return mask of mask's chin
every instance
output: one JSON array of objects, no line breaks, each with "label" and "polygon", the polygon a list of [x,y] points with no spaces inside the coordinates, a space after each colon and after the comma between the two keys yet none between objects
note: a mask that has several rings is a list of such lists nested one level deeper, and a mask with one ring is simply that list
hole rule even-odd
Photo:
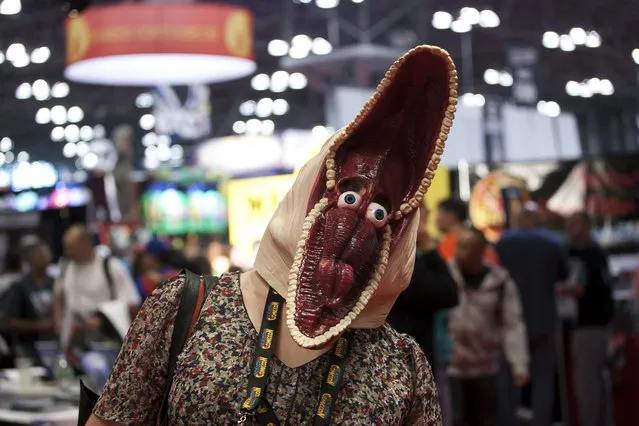
[{"label": "mask's chin", "polygon": [[291,335],[297,344],[305,348],[318,348],[330,344],[334,339],[345,331],[353,321],[363,310],[376,290],[383,275],[388,262],[391,239],[391,228],[387,224],[381,233],[380,241],[369,261],[358,265],[348,260],[348,255],[340,257],[323,255],[323,247],[332,235],[323,235],[326,228],[321,218],[328,204],[328,199],[323,198],[310,211],[304,222],[303,229],[289,276],[288,293],[286,297],[287,307],[287,323]]}]

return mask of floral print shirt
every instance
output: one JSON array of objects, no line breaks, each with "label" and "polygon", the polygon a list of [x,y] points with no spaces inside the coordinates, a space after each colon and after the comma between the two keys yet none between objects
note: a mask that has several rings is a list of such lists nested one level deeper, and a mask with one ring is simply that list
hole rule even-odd
[{"label": "floral print shirt", "polygon": [[[168,405],[169,423],[173,425],[207,425],[236,424],[240,407],[246,396],[250,363],[257,341],[257,333],[246,312],[239,284],[239,275],[227,274],[220,277],[219,284],[208,297],[193,331],[177,361]],[[398,333],[386,324],[379,328],[357,330],[346,368],[343,382],[332,417],[332,425],[441,425],[440,409],[431,369],[418,345],[412,338]],[[110,378],[94,410],[94,414],[103,419],[123,424],[150,425],[155,423],[165,392],[168,358],[173,325],[184,283],[184,276],[178,276],[159,286],[146,300],[129,331]],[[273,360],[266,392],[266,400],[270,403],[282,425],[301,425],[312,424],[323,380],[329,367],[330,352],[296,368],[289,368],[277,359]]]}]

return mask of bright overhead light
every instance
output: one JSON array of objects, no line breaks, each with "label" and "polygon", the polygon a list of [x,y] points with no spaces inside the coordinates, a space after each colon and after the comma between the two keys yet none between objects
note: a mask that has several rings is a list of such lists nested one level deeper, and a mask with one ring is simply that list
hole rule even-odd
[{"label": "bright overhead light", "polygon": [[289,84],[289,79],[290,77],[288,72],[280,70],[273,73],[270,80],[270,89],[272,92],[279,93],[284,92],[288,88]]},{"label": "bright overhead light", "polygon": [[51,108],[51,120],[54,124],[59,125],[65,124],[67,121],[67,115],[65,107],[60,105],[57,105]]},{"label": "bright overhead light", "polygon": [[587,39],[587,35],[585,30],[579,27],[575,27],[570,30],[569,35],[575,45],[583,45],[585,44]]},{"label": "bright overhead light", "polygon": [[313,38],[311,51],[317,55],[326,55],[332,52],[333,48],[332,44],[327,40],[321,37],[318,37],[314,39]]},{"label": "bright overhead light", "polygon": [[570,96],[580,96],[581,90],[581,86],[578,82],[574,81],[571,81],[567,82],[565,87],[566,93]]},{"label": "bright overhead light", "polygon": [[289,76],[288,83],[288,84],[291,89],[298,90],[304,89],[308,84],[308,82],[307,78],[304,74],[300,73],[293,73]]},{"label": "bright overhead light", "polygon": [[289,55],[293,58],[300,59],[305,57],[309,55],[311,51],[312,47],[312,39],[308,35],[302,34],[294,36],[291,42],[291,47],[289,51]]},{"label": "bright overhead light", "polygon": [[28,99],[32,94],[32,88],[30,84],[26,82],[24,82],[19,85],[16,89],[15,95],[16,99],[22,99],[20,100]]},{"label": "bright overhead light", "polygon": [[99,158],[96,153],[90,152],[85,155],[84,155],[82,159],[82,163],[83,167],[89,170],[93,169],[97,166],[99,162]]},{"label": "bright overhead light", "polygon": [[559,34],[553,31],[547,31],[543,34],[542,39],[542,45],[547,48],[552,49],[559,48],[560,42],[560,38]]},{"label": "bright overhead light", "polygon": [[270,116],[272,114],[273,110],[274,101],[270,98],[263,98],[258,101],[255,111],[255,115],[258,117],[263,118]]},{"label": "bright overhead light", "polygon": [[485,104],[485,97],[480,94],[466,93],[461,96],[461,100],[464,105],[470,107],[483,107]]},{"label": "bright overhead light", "polygon": [[35,49],[34,50],[31,54],[31,62],[35,64],[41,64],[47,62],[50,57],[51,53],[49,48],[45,46],[44,47],[40,47]]},{"label": "bright overhead light", "polygon": [[549,117],[554,118],[559,116],[561,112],[561,108],[556,102],[552,101],[544,101],[542,100],[537,103],[537,109],[540,114],[545,115]]},{"label": "bright overhead light", "polygon": [[50,122],[51,120],[51,113],[49,109],[50,108],[41,108],[36,112],[35,119],[36,123],[39,124],[46,124]]},{"label": "bright overhead light", "polygon": [[24,45],[20,43],[13,43],[7,48],[6,53],[6,58],[7,60],[12,62],[22,57],[26,56],[26,50]]},{"label": "bright overhead light", "polygon": [[13,141],[8,137],[3,137],[0,141],[0,151],[1,151],[5,153],[9,151],[13,148]]},{"label": "bright overhead light", "polygon": [[470,7],[463,7],[460,12],[460,20],[461,20],[471,25],[476,25],[480,23],[480,12],[476,8]]},{"label": "bright overhead light", "polygon": [[63,140],[65,136],[65,130],[62,126],[57,126],[52,129],[51,134],[51,140],[55,142],[59,142]]},{"label": "bright overhead light", "polygon": [[596,78],[591,78],[586,81],[586,84],[590,91],[594,93],[599,93],[601,84],[601,80],[600,79],[595,77]]},{"label": "bright overhead light", "polygon": [[273,114],[276,115],[280,116],[286,114],[289,110],[289,103],[284,99],[276,99],[273,104]]},{"label": "bright overhead light", "polygon": [[480,13],[479,26],[486,28],[497,28],[500,24],[500,19],[498,15],[494,11],[490,10],[482,10]]},{"label": "bright overhead light", "polygon": [[149,108],[153,106],[154,102],[153,94],[145,92],[144,93],[140,93],[136,98],[136,107],[141,109],[145,108]]},{"label": "bright overhead light", "polygon": [[171,160],[176,161],[177,161],[181,160],[184,156],[184,150],[182,146],[178,144],[177,144],[170,147]]},{"label": "bright overhead light", "polygon": [[595,31],[589,31],[586,37],[585,43],[586,47],[593,48],[597,48],[601,46],[602,42],[601,36]]},{"label": "bright overhead light", "polygon": [[20,13],[22,9],[21,0],[2,0],[0,3],[0,15],[14,15]]},{"label": "bright overhead light", "polygon": [[485,82],[486,83],[490,85],[495,85],[499,84],[500,79],[500,75],[498,71],[494,69],[487,69],[484,73],[483,77]]},{"label": "bright overhead light", "polygon": [[157,134],[153,132],[149,132],[143,136],[141,141],[143,146],[151,146],[156,144],[158,139]]},{"label": "bright overhead light", "polygon": [[631,54],[634,62],[639,65],[639,48],[634,48]]},{"label": "bright overhead light", "polygon": [[576,50],[575,49],[575,45],[569,35],[564,34],[560,36],[559,44],[559,48],[563,51],[567,52]]},{"label": "bright overhead light", "polygon": [[80,128],[80,138],[85,141],[89,141],[92,140],[94,135],[93,128],[90,126],[85,125]]},{"label": "bright overhead light", "polygon": [[246,122],[246,133],[252,135],[256,135],[257,133],[258,135],[261,130],[261,121],[258,119],[251,119]]},{"label": "bright overhead light", "polygon": [[[5,154],[0,152],[0,166],[4,164],[5,160]],[[0,187],[4,186],[2,180],[0,180]]]},{"label": "bright overhead light", "polygon": [[262,73],[254,76],[251,80],[251,87],[255,90],[260,91],[264,91],[268,89],[269,88],[270,80],[269,76],[266,74]]},{"label": "bright overhead light", "polygon": [[236,121],[233,125],[233,127],[232,128],[234,133],[238,134],[242,134],[246,132],[246,122],[242,121]]},{"label": "bright overhead light", "polygon": [[257,103],[251,99],[240,104],[239,109],[240,114],[247,117],[253,115],[255,112],[256,107]]},{"label": "bright overhead light", "polygon": [[607,79],[604,79],[600,81],[600,89],[599,93],[605,96],[609,96],[614,94],[614,87],[611,81]]},{"label": "bright overhead light", "polygon": [[283,40],[277,39],[273,39],[268,43],[267,48],[267,52],[272,56],[279,57],[287,55],[290,48],[289,43]]},{"label": "bright overhead light", "polygon": [[76,146],[74,143],[69,142],[64,145],[63,150],[62,152],[64,157],[69,158],[73,158],[76,154],[77,151]]},{"label": "bright overhead light", "polygon": [[472,30],[472,26],[468,23],[459,19],[452,22],[451,26],[451,30],[454,32],[459,33],[464,33],[469,32]]},{"label": "bright overhead light", "polygon": [[12,163],[13,162],[15,158],[13,152],[10,151],[5,153],[5,163],[8,164]]},{"label": "bright overhead light", "polygon": [[67,118],[68,122],[74,123],[78,123],[84,119],[84,113],[83,111],[80,107],[76,106],[72,106],[67,112]]},{"label": "bright overhead light", "polygon": [[503,71],[499,73],[499,83],[501,86],[508,87],[512,86],[514,82],[513,76],[509,73],[505,71]]},{"label": "bright overhead light", "polygon": [[69,142],[78,142],[80,139],[80,130],[78,126],[74,124],[72,124],[65,127],[65,139]]},{"label": "bright overhead light", "polygon": [[317,7],[324,9],[329,9],[337,7],[339,4],[339,0],[315,0]]},{"label": "bright overhead light", "polygon": [[432,24],[433,28],[443,30],[448,29],[452,26],[453,18],[450,13],[442,11],[438,11],[433,14],[432,20]]},{"label": "bright overhead light", "polygon": [[77,156],[82,157],[88,154],[90,150],[90,148],[87,142],[81,141],[76,144]]},{"label": "bright overhead light", "polygon": [[38,79],[33,83],[32,88],[33,95],[36,100],[43,101],[49,99],[50,93],[50,87],[46,81],[42,79]]},{"label": "bright overhead light", "polygon": [[163,134],[157,136],[156,144],[159,146],[161,145],[165,145],[167,146],[171,145],[172,140],[170,136],[165,134]]},{"label": "bright overhead light", "polygon": [[22,151],[17,154],[16,159],[19,162],[28,162],[30,158],[30,157],[29,153],[25,151]]},{"label": "bright overhead light", "polygon": [[159,161],[164,162],[169,161],[171,157],[171,153],[170,148],[168,145],[159,145],[156,152],[156,156]]},{"label": "bright overhead light", "polygon": [[139,126],[144,130],[152,130],[155,125],[155,117],[151,114],[144,114],[139,120]]},{"label": "bright overhead light", "polygon": [[25,56],[21,56],[13,61],[12,63],[15,68],[23,68],[29,65],[30,61],[29,56],[25,54]]},{"label": "bright overhead light", "polygon": [[55,98],[63,98],[69,95],[70,90],[69,85],[65,82],[57,82],[52,86],[51,91],[51,96]]},{"label": "bright overhead light", "polygon": [[263,135],[271,135],[274,133],[275,125],[273,121],[271,120],[263,120],[261,124],[261,128],[260,133]]},{"label": "bright overhead light", "polygon": [[363,2],[365,0],[352,0],[352,2],[358,4]]}]

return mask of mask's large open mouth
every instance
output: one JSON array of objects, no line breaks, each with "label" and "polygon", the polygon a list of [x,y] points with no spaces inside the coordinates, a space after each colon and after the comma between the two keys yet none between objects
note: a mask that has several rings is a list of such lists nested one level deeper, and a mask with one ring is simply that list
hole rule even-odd
[{"label": "mask's large open mouth", "polygon": [[[420,46],[399,59],[391,68],[373,96],[353,122],[332,140],[322,173],[310,197],[311,202],[289,276],[287,300],[287,321],[292,336],[300,346],[309,348],[323,346],[343,332],[364,309],[376,290],[384,274],[394,239],[400,237],[407,222],[406,217],[421,203],[439,162],[452,121],[457,101],[457,73],[449,55],[438,47]],[[345,183],[355,180],[365,183],[354,189]]]}]

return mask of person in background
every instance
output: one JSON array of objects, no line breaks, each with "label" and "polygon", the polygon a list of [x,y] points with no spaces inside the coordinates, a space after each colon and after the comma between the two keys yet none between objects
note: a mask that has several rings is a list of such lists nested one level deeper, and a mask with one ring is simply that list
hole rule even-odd
[{"label": "person in background", "polygon": [[51,261],[51,254],[49,249],[44,243],[38,243],[33,246],[25,248],[24,255],[30,271],[10,287],[0,300],[0,332],[8,341],[13,357],[24,357],[31,358],[34,363],[41,364],[35,345],[38,340],[49,339],[53,337],[53,323],[51,319],[51,306],[53,287],[53,279],[47,275],[47,269]]},{"label": "person in background", "polygon": [[159,239],[153,239],[146,245],[144,253],[141,254],[141,273],[136,282],[139,291],[143,299],[149,296],[161,282],[179,273],[180,267],[174,267],[172,264],[172,248]]},{"label": "person in background", "polygon": [[521,304],[516,286],[505,269],[483,260],[488,243],[481,231],[469,229],[459,233],[456,255],[449,264],[460,293],[460,304],[450,311],[448,324],[449,332],[453,345],[448,371],[451,389],[454,426],[489,426],[497,424],[498,403],[499,399],[497,377],[502,346],[514,374],[514,384],[520,388],[528,382],[529,358],[525,325],[522,316]]},{"label": "person in background", "polygon": [[[450,198],[441,202],[438,207],[436,219],[437,226],[443,237],[439,243],[438,249],[440,254],[444,260],[449,261],[454,257],[457,247],[457,242],[460,232],[463,230],[468,219],[468,208],[465,202],[456,198]],[[496,253],[489,244],[484,255],[486,261],[499,264],[499,259]]]},{"label": "person in background", "polygon": [[115,258],[105,258],[96,253],[91,234],[84,225],[73,225],[63,234],[63,245],[66,258],[63,262],[60,275],[56,281],[54,288],[54,298],[52,307],[54,327],[61,339],[62,347],[66,349],[73,329],[102,330],[106,325],[98,312],[101,305],[106,302],[119,300],[128,307],[132,319],[135,315],[140,303],[140,299],[132,279],[121,262]]},{"label": "person in background", "polygon": [[[437,248],[437,241],[429,234],[427,227],[429,212],[426,206],[422,205],[419,210],[420,220],[417,237],[417,251],[414,269],[410,284],[399,296],[386,321],[397,331],[411,335],[418,343],[429,361],[434,365],[434,320],[436,312],[454,307],[458,302],[457,285],[450,275],[448,267],[439,254]],[[450,424],[451,415],[450,396],[444,371],[438,371],[435,366],[435,378],[437,385],[444,424]]]},{"label": "person in background", "polygon": [[[558,324],[556,293],[558,284],[565,281],[569,274],[567,253],[559,237],[541,227],[541,218],[536,204],[526,204],[519,215],[515,219],[515,228],[505,232],[495,247],[502,265],[506,269],[517,285],[523,306],[523,310],[531,356],[531,406],[534,418],[531,426],[549,426],[552,422],[555,394],[556,347],[555,341]],[[504,362],[500,379],[500,399],[500,426],[511,426],[517,424],[516,412],[521,402],[521,393],[513,384],[512,373]]]},{"label": "person in background", "polygon": [[10,286],[22,277],[22,258],[20,254],[20,250],[14,249],[9,249],[5,256],[4,265],[4,272],[0,276],[0,295],[10,288]]},{"label": "person in background", "polygon": [[581,261],[585,269],[585,285],[565,285],[560,289],[561,293],[575,296],[578,301],[578,312],[576,328],[573,333],[574,373],[575,386],[579,411],[580,426],[607,426],[611,424],[612,412],[610,381],[606,364],[608,352],[608,345],[611,334],[610,325],[613,315],[612,281],[607,256],[599,245],[591,237],[591,222],[587,213],[581,212],[573,215],[567,220],[566,229],[570,237],[569,255]]}]

